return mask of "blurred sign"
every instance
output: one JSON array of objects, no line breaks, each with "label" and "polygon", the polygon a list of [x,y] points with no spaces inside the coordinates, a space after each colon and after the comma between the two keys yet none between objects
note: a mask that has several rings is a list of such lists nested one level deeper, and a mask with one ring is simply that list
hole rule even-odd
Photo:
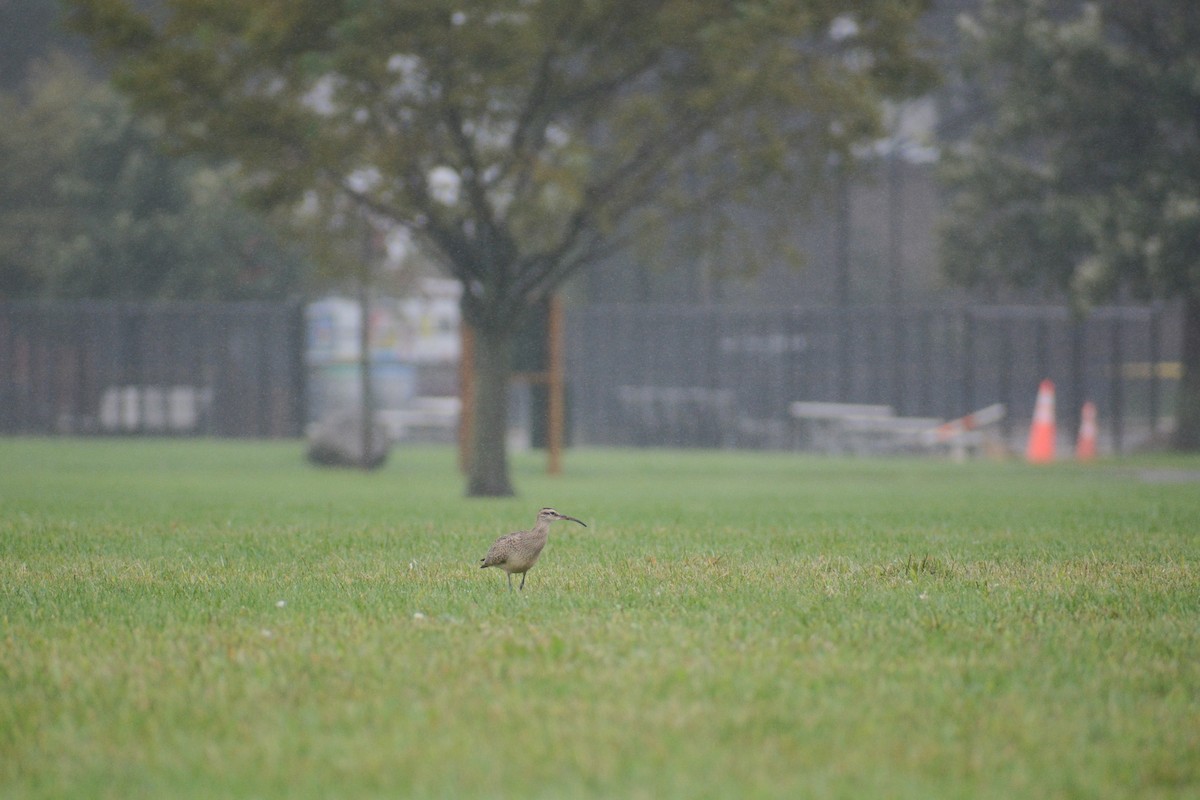
[{"label": "blurred sign", "polygon": [[[421,282],[417,295],[401,299],[380,298],[371,302],[368,317],[372,389],[378,410],[400,409],[411,403],[416,394],[417,368],[424,366],[455,364],[460,356],[458,285],[455,281],[429,279]],[[310,417],[318,419],[332,411],[359,403],[360,390],[359,371],[361,311],[358,301],[343,297],[332,296],[310,304],[307,309],[307,337],[306,360],[309,367]]]}]

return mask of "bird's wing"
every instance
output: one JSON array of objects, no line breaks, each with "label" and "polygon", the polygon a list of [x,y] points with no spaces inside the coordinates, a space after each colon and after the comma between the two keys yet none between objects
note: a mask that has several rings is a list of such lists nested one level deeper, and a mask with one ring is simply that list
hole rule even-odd
[{"label": "bird's wing", "polygon": [[499,537],[491,546],[482,560],[483,566],[491,566],[506,563],[510,546],[519,538],[521,532],[514,532]]}]

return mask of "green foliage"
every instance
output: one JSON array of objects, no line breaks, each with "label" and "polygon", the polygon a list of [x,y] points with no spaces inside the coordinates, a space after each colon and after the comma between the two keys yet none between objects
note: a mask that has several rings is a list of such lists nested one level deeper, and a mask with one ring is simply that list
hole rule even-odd
[{"label": "green foliage", "polygon": [[237,157],[255,178],[257,198],[265,204],[291,202],[312,191],[346,193],[391,224],[409,227],[465,286],[464,312],[478,329],[507,331],[571,273],[605,254],[636,217],[672,192],[701,206],[736,191],[796,177],[811,181],[829,152],[875,132],[880,97],[919,90],[931,77],[906,36],[924,0],[874,0],[856,5],[857,35],[835,42],[827,31],[842,5],[809,0],[739,3],[687,0],[403,2],[171,2],[159,25],[121,0],[71,0],[75,28],[95,38],[116,60],[118,81],[143,108],[162,116],[179,147]]},{"label": "green foliage", "polygon": [[[771,454],[576,451],[567,476],[548,478],[534,455],[516,461],[532,500],[462,501],[451,449],[407,448],[378,474],[333,474],[304,466],[296,443],[10,440],[0,441],[0,485],[0,796],[506,797],[1193,797],[1200,789],[1196,719],[1200,714],[1200,551],[1195,534],[1200,498],[1194,483],[1145,482],[1139,462],[1051,465],[844,460]],[[496,534],[528,525],[544,502],[585,520],[589,529],[556,530],[521,596],[508,593],[502,576],[475,565]],[[1149,465],[1185,477],[1200,470],[1196,459],[1174,458]]]},{"label": "green foliage", "polygon": [[263,219],[246,212],[239,202],[236,179],[230,170],[163,154],[158,133],[151,125],[134,117],[126,100],[60,55],[34,69],[24,92],[0,96],[0,111],[7,121],[0,133],[0,159],[6,178],[0,186],[0,294],[7,296],[224,299],[280,297],[296,291],[305,271],[303,258],[283,246]]},{"label": "green foliage", "polygon": [[964,29],[968,76],[978,89],[985,117],[952,164],[950,174],[954,197],[946,230],[945,263],[951,276],[964,283],[996,286],[1009,283],[1069,292],[1084,303],[1108,300],[1122,287],[1141,297],[1200,296],[1200,260],[1195,253],[1200,231],[1200,137],[1195,111],[1200,102],[1200,5],[1169,0],[1078,2],[1042,0],[988,0]]}]

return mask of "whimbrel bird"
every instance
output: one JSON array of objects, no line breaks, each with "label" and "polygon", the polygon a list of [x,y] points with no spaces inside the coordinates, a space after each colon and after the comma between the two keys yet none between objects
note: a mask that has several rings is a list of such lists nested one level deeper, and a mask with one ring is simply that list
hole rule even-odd
[{"label": "whimbrel bird", "polygon": [[523,590],[527,571],[533,567],[545,545],[551,523],[560,520],[574,521],[587,528],[585,523],[573,517],[561,514],[547,506],[539,511],[534,529],[514,532],[502,536],[494,542],[481,562],[481,569],[494,566],[506,571],[510,590],[512,590],[511,577],[512,573],[521,573],[522,577],[519,589]]}]

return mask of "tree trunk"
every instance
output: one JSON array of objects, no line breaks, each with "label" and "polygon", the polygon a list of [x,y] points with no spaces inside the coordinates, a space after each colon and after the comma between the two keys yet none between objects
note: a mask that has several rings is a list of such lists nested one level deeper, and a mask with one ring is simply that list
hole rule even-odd
[{"label": "tree trunk", "polygon": [[467,495],[474,497],[491,497],[510,496],[514,494],[508,471],[507,444],[508,387],[511,370],[511,334],[494,330],[477,330],[474,339],[474,393],[469,445],[470,449]]},{"label": "tree trunk", "polygon": [[1174,446],[1177,450],[1192,451],[1200,450],[1200,293],[1191,292],[1185,300],[1182,350],[1181,354],[1182,372],[1179,385]]}]

